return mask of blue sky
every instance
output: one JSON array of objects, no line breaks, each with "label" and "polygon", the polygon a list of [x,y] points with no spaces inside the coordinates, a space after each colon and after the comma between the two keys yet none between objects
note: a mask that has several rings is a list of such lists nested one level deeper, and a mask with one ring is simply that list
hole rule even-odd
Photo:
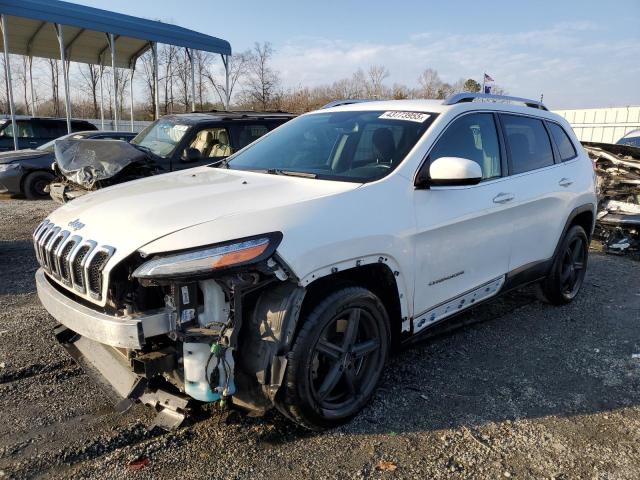
[{"label": "blue sky", "polygon": [[462,77],[480,80],[483,70],[491,74],[498,84],[514,95],[536,97],[544,93],[545,101],[553,108],[612,106],[640,104],[640,0],[600,1],[552,1],[496,0],[481,2],[477,1],[327,0],[320,2],[284,0],[280,1],[144,0],[81,0],[74,2],[138,16],[169,22],[229,40],[234,51],[243,51],[258,41],[271,41],[276,51],[274,64],[280,72],[284,87],[329,83],[373,64],[384,64],[390,71],[389,83],[399,82],[414,86],[420,72],[429,66],[438,70],[443,80],[453,82]]}]

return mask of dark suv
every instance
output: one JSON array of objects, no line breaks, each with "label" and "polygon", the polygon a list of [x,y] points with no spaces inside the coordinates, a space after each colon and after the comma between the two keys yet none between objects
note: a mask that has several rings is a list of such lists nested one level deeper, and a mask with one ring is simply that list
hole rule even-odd
[{"label": "dark suv", "polygon": [[56,172],[59,178],[50,185],[51,197],[58,202],[63,203],[93,190],[139,178],[198,166],[218,163],[233,153],[248,145],[265,134],[295,117],[294,114],[279,112],[241,112],[213,111],[211,112],[167,115],[152,123],[127,144],[123,142],[98,142],[87,140],[56,142]]},{"label": "dark suv", "polygon": [[[16,117],[16,124],[18,135],[18,149],[35,148],[41,145],[68,133],[67,128],[66,119],[50,118],[26,117]],[[12,123],[10,118],[2,118],[0,121],[0,151],[14,150],[13,132]],[[80,120],[71,120],[71,126],[72,132],[97,130],[96,126],[88,121]]]}]

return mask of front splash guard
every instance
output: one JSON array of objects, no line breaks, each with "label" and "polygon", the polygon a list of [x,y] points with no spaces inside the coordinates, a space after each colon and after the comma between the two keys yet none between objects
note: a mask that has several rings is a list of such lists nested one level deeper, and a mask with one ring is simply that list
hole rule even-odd
[{"label": "front splash guard", "polygon": [[190,401],[188,397],[178,395],[162,390],[149,390],[146,378],[133,373],[125,357],[113,348],[102,344],[82,336],[62,325],[57,325],[54,329],[54,336],[79,366],[98,384],[113,401],[117,403],[116,410],[124,413],[134,402],[139,401],[155,409],[158,413],[153,425],[169,430],[180,427],[186,420],[190,405]]}]

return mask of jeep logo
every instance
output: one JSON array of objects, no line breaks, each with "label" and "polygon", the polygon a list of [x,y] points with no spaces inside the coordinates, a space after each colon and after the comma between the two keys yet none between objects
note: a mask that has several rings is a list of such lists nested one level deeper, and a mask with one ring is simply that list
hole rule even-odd
[{"label": "jeep logo", "polygon": [[68,225],[70,227],[75,231],[76,231],[84,227],[85,225],[78,220],[80,219],[76,219],[76,220],[69,222]]}]

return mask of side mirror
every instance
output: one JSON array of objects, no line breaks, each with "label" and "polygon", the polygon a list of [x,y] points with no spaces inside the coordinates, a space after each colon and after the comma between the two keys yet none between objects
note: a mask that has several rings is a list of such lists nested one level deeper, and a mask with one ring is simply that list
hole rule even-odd
[{"label": "side mirror", "polygon": [[471,160],[458,157],[441,157],[430,163],[425,163],[419,172],[416,178],[415,185],[418,188],[427,188],[430,186],[454,186],[477,185],[482,179],[482,171],[479,164]]},{"label": "side mirror", "polygon": [[185,153],[183,157],[183,161],[186,162],[192,162],[200,160],[202,157],[201,153],[198,149],[193,147],[190,147],[185,150]]}]

